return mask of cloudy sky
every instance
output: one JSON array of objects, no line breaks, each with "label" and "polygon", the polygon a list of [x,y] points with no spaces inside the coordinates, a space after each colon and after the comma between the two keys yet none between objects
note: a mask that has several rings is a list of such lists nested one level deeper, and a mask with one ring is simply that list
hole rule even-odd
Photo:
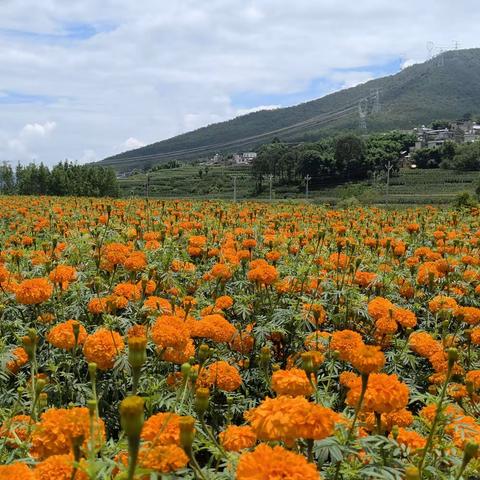
[{"label": "cloudy sky", "polygon": [[480,21],[479,0],[354,0],[206,0],[0,0],[0,161],[28,162],[33,160],[51,165],[66,158],[81,162],[92,161],[257,109],[291,105],[376,77],[396,72],[406,65],[425,60],[428,55],[427,42],[435,42],[434,54],[441,48],[451,49],[457,41],[460,48],[479,47],[478,28]]}]

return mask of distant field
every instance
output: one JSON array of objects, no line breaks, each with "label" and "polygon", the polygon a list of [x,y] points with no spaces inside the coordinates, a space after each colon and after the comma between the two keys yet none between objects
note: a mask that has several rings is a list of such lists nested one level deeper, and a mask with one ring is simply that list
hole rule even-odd
[{"label": "distant field", "polygon": [[[252,198],[253,184],[249,168],[242,166],[221,166],[209,167],[207,174],[204,167],[190,165],[174,169],[161,170],[150,174],[150,196],[160,198],[197,198],[226,199],[233,198],[233,177],[237,176],[237,199]],[[410,203],[424,204],[433,203],[448,203],[461,191],[474,191],[480,176],[479,172],[459,172],[448,170],[420,170],[402,169],[399,175],[391,178],[390,185],[389,202],[397,204]],[[375,182],[369,181],[325,187],[311,185],[310,198],[318,201],[336,203],[344,199],[354,196],[367,203],[386,203],[386,183],[384,178]],[[140,174],[120,180],[122,196],[145,196],[146,174]],[[274,185],[273,192],[274,199],[288,199],[303,198],[305,195],[303,187]],[[269,195],[267,187],[259,198],[267,199]]]}]

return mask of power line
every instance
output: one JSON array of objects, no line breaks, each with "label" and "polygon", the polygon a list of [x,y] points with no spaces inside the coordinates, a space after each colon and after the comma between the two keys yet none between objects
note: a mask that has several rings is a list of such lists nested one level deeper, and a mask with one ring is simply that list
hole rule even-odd
[{"label": "power line", "polygon": [[[208,150],[231,146],[237,146],[257,140],[261,140],[264,137],[279,133],[287,132],[308,126],[314,126],[329,122],[347,115],[353,112],[356,107],[358,100],[357,100],[338,110],[329,112],[312,117],[308,119],[291,125],[255,135],[221,143],[213,144],[167,152],[163,152],[154,154],[150,154],[131,156],[119,158],[114,163],[121,163],[134,160],[140,160],[147,159],[156,160],[169,157],[199,153],[203,151]],[[110,163],[116,159],[112,158]]]}]

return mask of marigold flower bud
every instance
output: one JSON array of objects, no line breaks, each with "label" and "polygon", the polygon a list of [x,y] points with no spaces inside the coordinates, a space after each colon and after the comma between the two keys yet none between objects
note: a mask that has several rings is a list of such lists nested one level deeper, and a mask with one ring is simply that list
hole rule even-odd
[{"label": "marigold flower bud", "polygon": [[36,380],[35,385],[35,391],[37,396],[41,393],[45,386],[47,382],[44,379],[40,378]]},{"label": "marigold flower bud", "polygon": [[270,362],[271,356],[271,352],[269,347],[267,346],[265,346],[261,348],[260,355],[260,363],[265,366],[266,365]]},{"label": "marigold flower bud", "polygon": [[201,346],[200,344],[198,356],[200,363],[203,363],[209,357],[210,353],[210,349],[208,345],[204,344],[202,344]]},{"label": "marigold flower bud", "polygon": [[479,444],[475,442],[469,440],[465,446],[464,455],[464,462],[467,463],[474,457],[477,455],[479,448]]},{"label": "marigold flower bud", "polygon": [[199,388],[196,390],[195,405],[195,411],[201,416],[203,415],[208,408],[209,404],[210,393],[208,388]]},{"label": "marigold flower bud", "polygon": [[448,358],[448,363],[449,367],[452,367],[454,363],[454,362],[458,360],[459,356],[458,350],[455,348],[451,348],[447,350]]},{"label": "marigold flower bud", "polygon": [[42,392],[39,394],[38,401],[40,409],[40,410],[44,409],[47,405],[48,401],[48,397],[47,393],[43,392]]},{"label": "marigold flower bud", "polygon": [[121,425],[127,436],[136,437],[140,435],[144,420],[144,399],[138,396],[129,396],[122,401],[120,405]]},{"label": "marigold flower bud", "polygon": [[195,419],[190,416],[184,416],[179,419],[180,439],[180,445],[188,452],[193,442],[195,434],[195,429],[194,427],[195,423]]},{"label": "marigold flower bud", "polygon": [[405,480],[420,480],[420,474],[419,469],[415,466],[411,465],[406,467],[405,472]]},{"label": "marigold flower bud", "polygon": [[187,379],[191,371],[191,367],[190,363],[183,363],[181,366],[181,372],[184,379]]},{"label": "marigold flower bud", "polygon": [[303,352],[301,356],[302,360],[302,367],[305,371],[307,375],[308,376],[315,371],[315,370],[312,358],[312,354],[309,352],[305,352],[304,354]]},{"label": "marigold flower bud", "polygon": [[91,381],[94,381],[96,377],[97,368],[97,364],[94,362],[90,362],[88,365],[88,369]]},{"label": "marigold flower bud", "polygon": [[140,337],[131,337],[128,341],[128,358],[130,365],[134,368],[139,368],[143,366],[147,359],[146,352],[146,346],[147,342],[146,338]]}]

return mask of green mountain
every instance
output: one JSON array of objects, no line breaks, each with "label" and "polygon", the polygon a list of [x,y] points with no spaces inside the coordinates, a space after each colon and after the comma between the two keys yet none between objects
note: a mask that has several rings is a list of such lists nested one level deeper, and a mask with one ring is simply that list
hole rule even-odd
[{"label": "green mountain", "polygon": [[[316,100],[285,108],[255,112],[227,121],[210,125],[193,131],[104,159],[99,163],[111,166],[120,171],[149,167],[175,159],[186,161],[208,157],[215,153],[230,153],[250,150],[277,137],[284,141],[298,142],[316,140],[324,136],[348,130],[362,132],[384,131],[394,129],[409,129],[438,119],[455,120],[467,113],[480,113],[480,48],[446,52],[424,63],[411,66],[393,75],[369,81],[363,84],[331,94]],[[361,117],[365,120],[366,130],[361,129]]]}]

